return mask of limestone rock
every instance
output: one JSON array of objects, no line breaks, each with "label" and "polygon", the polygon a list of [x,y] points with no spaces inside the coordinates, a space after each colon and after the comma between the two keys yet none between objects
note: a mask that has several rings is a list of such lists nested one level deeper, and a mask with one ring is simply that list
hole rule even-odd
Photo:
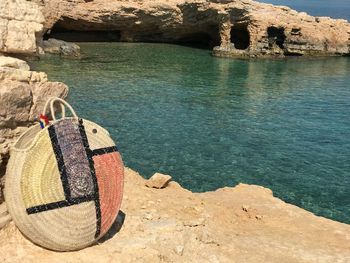
[{"label": "limestone rock", "polygon": [[171,176],[159,173],[155,173],[151,178],[147,180],[145,184],[147,187],[161,189],[161,188],[165,188],[169,182],[170,182],[172,178]]},{"label": "limestone rock", "polygon": [[9,149],[15,141],[29,126],[33,124],[36,118],[41,111],[46,100],[50,97],[55,96],[63,98],[67,96],[68,88],[65,84],[57,82],[48,82],[46,73],[30,71],[28,64],[24,61],[18,59],[7,57],[0,57],[0,146],[0,204],[3,198],[2,195],[2,188],[4,184],[3,177],[5,170],[5,166],[9,157]]},{"label": "limestone rock", "polygon": [[86,1],[74,0],[44,0],[45,28],[51,30],[51,37],[59,37],[63,39],[78,40],[86,37],[98,39],[104,31],[103,36],[111,41],[121,41],[134,42],[141,41],[202,44],[212,47],[216,46],[213,51],[215,56],[236,57],[298,56],[303,55],[317,56],[324,55],[346,55],[350,53],[350,25],[347,20],[315,17],[302,12],[298,12],[284,6],[275,6],[248,0],[229,1],[225,0],[171,0],[163,1],[146,0],[142,1],[132,0],[111,1],[103,0]]},{"label": "limestone rock", "polygon": [[22,70],[29,71],[30,69],[29,65],[24,61],[22,60],[11,57],[4,56],[0,56],[0,67],[8,67]]},{"label": "limestone rock", "polygon": [[37,41],[39,41],[42,34],[43,29],[44,17],[41,11],[39,4],[33,1],[17,0],[1,0],[0,5],[0,52],[13,53],[24,53],[26,54],[37,53]]},{"label": "limestone rock", "polygon": [[[265,262],[321,263],[336,262],[345,263],[350,262],[350,245],[349,240],[350,226],[320,217],[295,206],[288,204],[273,196],[271,190],[258,186],[241,184],[235,187],[226,187],[212,192],[200,193],[193,193],[180,187],[168,187],[160,191],[144,187],[146,180],[130,169],[125,168],[125,194],[128,198],[124,199],[121,210],[125,213],[124,224],[117,233],[114,229],[98,244],[76,252],[63,253],[46,250],[33,244],[22,236],[12,222],[0,230],[0,262],[27,262],[136,262],[244,262],[248,263]],[[159,200],[163,200],[157,203],[157,210],[152,210],[152,220],[142,219],[146,211],[139,208],[148,200]],[[184,226],[184,222],[198,218],[206,218],[206,223],[195,227]],[[254,212],[263,216],[263,220],[249,219],[246,212],[241,209],[245,206],[249,212]],[[193,213],[183,207],[202,207]]]},{"label": "limestone rock", "polygon": [[47,40],[43,41],[43,50],[48,53],[63,55],[63,56],[78,57],[80,56],[80,48],[77,44],[71,43],[64,41],[51,38]]},{"label": "limestone rock", "polygon": [[180,245],[179,245],[175,247],[175,253],[181,256],[183,255],[184,247]]}]

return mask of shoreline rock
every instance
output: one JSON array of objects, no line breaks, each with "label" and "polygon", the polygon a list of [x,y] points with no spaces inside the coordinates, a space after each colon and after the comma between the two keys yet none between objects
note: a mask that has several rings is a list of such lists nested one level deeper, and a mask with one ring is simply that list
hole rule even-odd
[{"label": "shoreline rock", "polygon": [[[50,36],[75,41],[86,38],[87,34],[98,37],[112,41],[131,42],[159,42],[184,44],[188,43],[197,44],[203,44],[213,48],[213,55],[220,57],[276,57],[299,56],[338,56],[350,54],[350,24],[345,19],[333,19],[326,17],[314,17],[302,12],[298,12],[285,6],[276,6],[248,0],[227,1],[219,0],[194,0],[190,1],[182,0],[157,1],[149,0],[142,1],[132,0],[111,1],[101,0],[88,1],[73,0],[45,0],[43,11],[45,18],[44,29],[50,31]],[[113,38],[106,35],[113,34]],[[85,31],[85,37],[81,36]]]},{"label": "shoreline rock", "polygon": [[2,191],[4,184],[4,177],[7,161],[9,157],[9,150],[11,146],[21,134],[35,122],[37,117],[41,112],[45,102],[49,97],[56,96],[64,98],[68,93],[68,88],[65,84],[58,82],[49,82],[45,73],[41,72],[30,71],[29,65],[24,61],[15,58],[0,56],[0,145],[0,204],[3,199]]},{"label": "shoreline rock", "polygon": [[[193,193],[183,188],[176,182],[170,182],[166,188],[160,189],[145,187],[146,180],[133,170],[126,168],[125,189],[122,207],[124,224],[121,228],[116,226],[100,243],[80,251],[63,253],[46,250],[33,244],[22,236],[12,223],[0,231],[0,262],[9,262],[146,262],[258,262],[316,262],[350,262],[350,226],[320,217],[295,206],[288,204],[273,196],[271,190],[259,186],[240,184],[235,187],[225,187],[212,192]],[[122,220],[118,220],[117,224],[121,224]]]},{"label": "shoreline rock", "polygon": [[14,0],[2,0],[0,3],[0,52],[18,54],[34,54],[39,52],[38,43],[40,40],[44,29],[43,25],[45,21],[38,3],[32,1]]},{"label": "shoreline rock", "polygon": [[[135,42],[156,42],[201,45],[213,48],[213,56],[224,57],[277,57],[300,56],[350,56],[350,23],[343,19],[332,19],[328,17],[314,17],[302,12],[298,12],[286,6],[278,6],[247,0],[226,1],[220,0],[169,0],[165,2],[161,0],[146,0],[142,1],[132,0],[109,1],[105,0],[84,1],[80,0],[46,0],[30,2],[21,0],[4,0],[0,5],[0,52],[19,54],[43,54],[45,45],[48,51],[59,52],[51,44],[43,40],[44,36],[64,40],[71,42],[88,41]],[[76,48],[68,45],[60,45],[59,53],[77,55]]]},{"label": "shoreline rock", "polygon": [[47,40],[42,41],[44,42],[42,46],[45,53],[57,54],[60,55],[70,57],[78,58],[81,56],[80,52],[80,48],[77,44],[64,41],[51,38]]}]

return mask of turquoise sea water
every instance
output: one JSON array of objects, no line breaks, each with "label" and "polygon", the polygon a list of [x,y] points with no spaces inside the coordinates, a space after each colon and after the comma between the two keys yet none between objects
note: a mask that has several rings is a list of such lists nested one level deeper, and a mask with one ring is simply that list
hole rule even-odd
[{"label": "turquoise sea water", "polygon": [[326,0],[257,0],[260,2],[271,3],[271,4],[288,6],[296,10],[306,12],[314,16],[328,16],[334,18],[341,18],[346,19],[350,22],[350,0],[330,0],[332,1]]},{"label": "turquoise sea water", "polygon": [[320,215],[350,224],[350,58],[291,58],[287,60],[251,60],[223,59],[212,57],[210,51],[181,46],[161,44],[121,43],[81,43],[84,60],[63,59],[57,56],[49,56],[33,64],[36,69],[47,72],[51,80],[63,81],[70,86],[70,101],[82,117],[90,119],[106,127],[118,143],[126,165],[138,171],[147,178],[156,172],[168,173],[183,186],[194,191],[214,190],[224,186],[233,186],[241,182],[260,185],[271,188],[276,196]]}]

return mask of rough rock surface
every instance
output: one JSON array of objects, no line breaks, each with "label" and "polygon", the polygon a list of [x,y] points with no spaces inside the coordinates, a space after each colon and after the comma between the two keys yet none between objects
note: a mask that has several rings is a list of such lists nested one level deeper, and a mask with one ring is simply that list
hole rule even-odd
[{"label": "rough rock surface", "polygon": [[6,203],[2,203],[1,205],[0,203],[0,229],[6,225],[11,221],[11,217],[8,213],[6,205]]},{"label": "rough rock surface", "polygon": [[71,41],[87,40],[138,41],[188,43],[201,43],[212,47],[216,46],[213,53],[218,56],[276,56],[303,55],[344,55],[350,53],[350,24],[345,20],[340,19],[336,20],[325,17],[313,17],[283,6],[275,6],[248,0],[235,0],[231,1],[221,0],[170,0],[164,1],[156,0],[124,0],[118,1],[96,0],[92,1],[76,0],[44,0],[45,29],[50,29],[51,36]]},{"label": "rough rock surface", "polygon": [[257,186],[241,184],[233,188],[226,187],[213,192],[195,194],[180,187],[176,182],[171,182],[164,190],[145,187],[145,179],[130,169],[126,169],[125,192],[122,209],[125,214],[124,224],[118,233],[123,216],[121,214],[117,223],[107,237],[97,245],[76,252],[60,253],[49,251],[36,246],[24,238],[12,223],[0,231],[0,262],[143,262],[253,262],[297,263],[350,262],[350,226],[316,216],[311,213],[273,197],[272,192],[268,189]]},{"label": "rough rock surface", "polygon": [[147,187],[151,187],[159,189],[166,187],[169,182],[171,181],[172,177],[169,175],[167,175],[159,173],[155,173],[152,177],[147,180],[145,184]]},{"label": "rough rock surface", "polygon": [[65,56],[74,57],[80,57],[80,48],[77,44],[51,38],[43,41],[43,45],[42,46],[45,53],[57,54]]},{"label": "rough rock surface", "polygon": [[18,137],[22,133],[33,123],[38,115],[41,111],[47,98],[54,96],[62,97],[66,97],[68,92],[68,88],[65,84],[57,82],[48,82],[46,73],[40,72],[30,71],[27,63],[21,60],[4,56],[0,56],[0,142],[0,204],[2,199],[3,176],[5,172],[5,166],[9,157],[9,149],[12,144]]},{"label": "rough rock surface", "polygon": [[37,40],[40,42],[43,30],[44,17],[39,6],[35,1],[13,0],[0,0],[0,52],[13,53],[23,53],[25,54],[38,52]]}]

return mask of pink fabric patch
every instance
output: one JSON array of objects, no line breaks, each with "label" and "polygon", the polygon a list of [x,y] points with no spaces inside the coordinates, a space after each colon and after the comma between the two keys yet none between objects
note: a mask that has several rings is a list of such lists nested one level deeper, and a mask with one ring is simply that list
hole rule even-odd
[{"label": "pink fabric patch", "polygon": [[122,160],[120,154],[116,152],[99,155],[93,157],[93,158],[98,185],[99,191],[99,195],[101,215],[101,229],[100,236],[103,236],[109,229],[114,222],[116,218],[120,208],[122,199],[123,189],[123,182],[124,168]]}]

